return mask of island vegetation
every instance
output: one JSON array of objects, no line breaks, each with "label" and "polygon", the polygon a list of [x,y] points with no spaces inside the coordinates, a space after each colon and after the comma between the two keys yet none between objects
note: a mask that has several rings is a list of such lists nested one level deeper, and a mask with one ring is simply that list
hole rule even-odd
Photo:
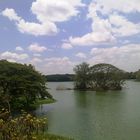
[{"label": "island vegetation", "polygon": [[103,64],[105,63],[97,64],[95,65],[90,67],[89,64],[88,64],[84,62],[84,63],[78,65],[74,68],[75,74],[75,88],[77,89],[88,90],[86,89],[99,90],[118,90],[122,89],[122,85],[124,84],[124,71],[123,71],[116,67],[110,64]]}]

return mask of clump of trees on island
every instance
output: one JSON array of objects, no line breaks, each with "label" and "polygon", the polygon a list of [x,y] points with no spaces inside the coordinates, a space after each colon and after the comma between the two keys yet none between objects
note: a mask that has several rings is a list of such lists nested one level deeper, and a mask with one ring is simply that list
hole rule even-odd
[{"label": "clump of trees on island", "polygon": [[9,112],[12,108],[12,110],[25,109],[29,109],[38,99],[43,98],[53,98],[47,91],[46,82],[45,78],[42,74],[35,70],[35,68],[31,65],[30,64],[28,65],[24,64],[12,63],[5,60],[1,60],[0,63],[0,108],[4,107],[8,108]]},{"label": "clump of trees on island", "polygon": [[118,90],[122,89],[122,85],[124,84],[124,71],[123,71],[116,67],[110,64],[106,64],[102,63],[103,64],[97,64],[93,66],[90,67],[89,64],[88,64],[84,62],[84,63],[78,65],[74,68],[75,76],[75,88],[78,89],[87,90],[85,89],[100,90]]}]

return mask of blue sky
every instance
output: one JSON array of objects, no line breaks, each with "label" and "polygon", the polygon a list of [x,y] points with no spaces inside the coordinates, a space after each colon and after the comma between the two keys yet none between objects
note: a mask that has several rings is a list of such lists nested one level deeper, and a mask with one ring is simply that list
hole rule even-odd
[{"label": "blue sky", "polygon": [[134,71],[140,69],[140,62],[139,64],[140,56],[140,0],[118,0],[115,2],[112,0],[58,0],[26,0],[22,1],[16,0],[8,1],[10,0],[0,0],[0,59],[6,59],[9,61],[23,63],[33,64],[36,68],[38,70],[45,74],[66,73],[73,73],[73,67],[78,64],[84,61],[92,65],[99,63],[109,63],[127,71]]}]

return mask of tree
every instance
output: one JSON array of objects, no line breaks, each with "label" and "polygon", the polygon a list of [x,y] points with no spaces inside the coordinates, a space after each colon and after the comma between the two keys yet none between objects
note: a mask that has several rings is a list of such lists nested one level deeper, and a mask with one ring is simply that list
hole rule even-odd
[{"label": "tree", "polygon": [[24,65],[16,63],[9,62],[5,60],[1,60],[0,63],[0,97],[1,95],[4,99],[5,100],[0,99],[1,100],[0,105],[2,106],[6,104],[7,104],[8,108],[16,109],[19,108],[28,108],[30,105],[35,103],[36,99],[41,98],[46,98],[44,97],[52,98],[52,96],[47,92],[46,87],[46,82],[45,78],[42,74],[37,71],[36,71],[34,67],[30,65]]},{"label": "tree", "polygon": [[116,67],[112,65],[108,64],[103,64],[105,63],[98,64],[91,67],[86,63],[82,63],[82,64],[76,66],[74,69],[76,75],[75,78],[75,87],[78,89],[85,89],[102,90],[109,90],[109,89],[113,90],[117,89],[121,89],[124,82],[124,72]]},{"label": "tree", "polygon": [[101,90],[116,89],[121,89],[124,82],[123,72],[124,74],[124,72],[116,67],[110,64],[100,63],[102,64],[98,64],[91,67],[90,70],[91,84],[92,88]]},{"label": "tree", "polygon": [[75,76],[75,88],[80,89],[87,89],[89,84],[89,64],[88,64],[84,62],[83,63],[76,66],[75,65],[74,71],[76,75]]},{"label": "tree", "polygon": [[136,79],[136,73],[138,72],[125,72],[124,74],[124,78],[127,79]]},{"label": "tree", "polygon": [[136,73],[136,80],[139,81],[140,81],[140,68]]}]

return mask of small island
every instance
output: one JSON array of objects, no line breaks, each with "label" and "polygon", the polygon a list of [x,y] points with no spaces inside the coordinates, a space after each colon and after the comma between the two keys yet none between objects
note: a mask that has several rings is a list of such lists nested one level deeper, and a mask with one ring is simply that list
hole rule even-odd
[{"label": "small island", "polygon": [[74,68],[75,74],[75,89],[86,90],[96,90],[94,91],[103,90],[121,90],[124,83],[124,74],[125,72],[114,66],[110,64],[100,63],[102,64],[97,64],[93,66],[90,67],[88,63],[83,62],[83,63],[78,65]]}]

